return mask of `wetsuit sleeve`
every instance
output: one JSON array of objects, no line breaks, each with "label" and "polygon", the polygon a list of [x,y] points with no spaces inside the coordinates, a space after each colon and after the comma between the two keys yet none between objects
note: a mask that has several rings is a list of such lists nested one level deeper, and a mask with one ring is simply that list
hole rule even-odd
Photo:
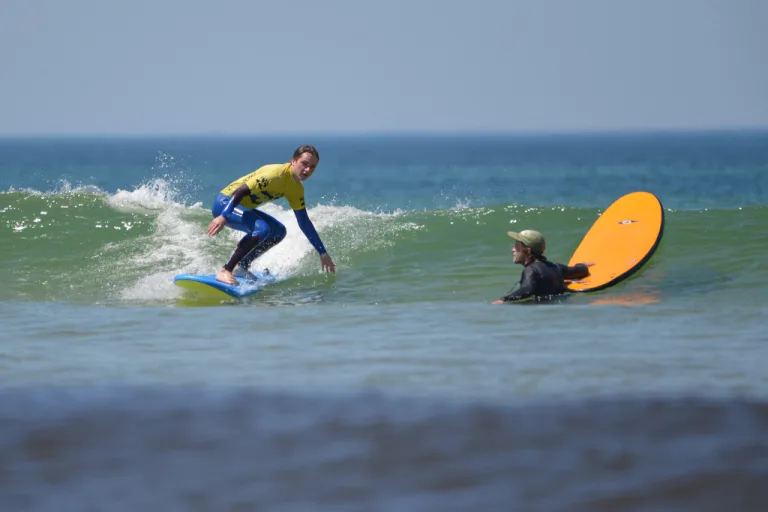
[{"label": "wetsuit sleeve", "polygon": [[307,213],[306,208],[294,211],[299,226],[309,241],[321,256],[327,252]]},{"label": "wetsuit sleeve", "polygon": [[228,220],[231,214],[234,209],[240,202],[245,197],[250,194],[250,190],[247,184],[244,184],[236,189],[223,209],[221,213],[221,216]]},{"label": "wetsuit sleeve", "polygon": [[532,297],[536,289],[536,280],[538,279],[538,275],[532,265],[529,265],[524,268],[520,281],[516,287],[508,294],[500,298],[505,302],[517,302],[526,300]]},{"label": "wetsuit sleeve", "polygon": [[588,268],[585,264],[580,263],[573,266],[569,266],[562,264],[557,264],[561,271],[564,279],[578,279],[586,277],[590,275]]}]

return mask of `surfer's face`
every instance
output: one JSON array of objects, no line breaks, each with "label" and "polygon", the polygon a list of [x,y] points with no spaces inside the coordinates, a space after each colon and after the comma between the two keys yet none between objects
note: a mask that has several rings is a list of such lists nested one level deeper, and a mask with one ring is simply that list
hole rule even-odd
[{"label": "surfer's face", "polygon": [[519,264],[524,264],[527,260],[531,250],[519,241],[516,241],[512,249],[513,255],[513,259],[514,263]]},{"label": "surfer's face", "polygon": [[297,181],[303,181],[309,178],[313,173],[318,164],[318,160],[315,156],[308,152],[306,152],[301,154],[298,158],[291,160],[292,170],[292,174]]}]

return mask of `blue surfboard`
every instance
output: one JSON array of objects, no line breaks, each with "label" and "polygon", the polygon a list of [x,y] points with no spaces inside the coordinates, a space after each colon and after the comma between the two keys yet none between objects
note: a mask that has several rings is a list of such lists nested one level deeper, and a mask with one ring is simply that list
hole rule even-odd
[{"label": "blue surfboard", "polygon": [[200,295],[204,295],[209,297],[230,298],[244,298],[255,294],[261,291],[265,285],[274,282],[276,277],[268,272],[252,272],[257,279],[255,280],[235,274],[235,278],[239,281],[239,285],[231,285],[217,281],[214,274],[202,275],[182,274],[174,276],[174,284],[180,287]]}]

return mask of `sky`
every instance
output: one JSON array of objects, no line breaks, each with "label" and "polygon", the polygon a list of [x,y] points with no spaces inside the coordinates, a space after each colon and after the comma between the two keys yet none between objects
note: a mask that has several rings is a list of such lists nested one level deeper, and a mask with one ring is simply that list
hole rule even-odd
[{"label": "sky", "polygon": [[420,0],[373,2],[362,0],[284,0],[269,2],[254,0],[0,0],[0,135],[368,133],[385,132],[578,132],[622,130],[768,128],[768,2],[764,0]]}]

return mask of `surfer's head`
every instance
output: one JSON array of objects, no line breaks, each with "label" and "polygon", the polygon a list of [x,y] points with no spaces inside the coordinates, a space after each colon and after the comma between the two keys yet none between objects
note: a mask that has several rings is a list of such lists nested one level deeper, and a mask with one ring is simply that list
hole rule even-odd
[{"label": "surfer's head", "polygon": [[544,238],[542,234],[533,230],[524,230],[520,232],[508,232],[508,235],[516,241],[513,251],[515,263],[525,263],[532,258],[538,258],[542,257],[546,247]]},{"label": "surfer's head", "polygon": [[310,145],[304,145],[297,148],[291,160],[292,174],[297,181],[303,181],[309,178],[313,173],[319,162],[319,154],[316,148]]}]

